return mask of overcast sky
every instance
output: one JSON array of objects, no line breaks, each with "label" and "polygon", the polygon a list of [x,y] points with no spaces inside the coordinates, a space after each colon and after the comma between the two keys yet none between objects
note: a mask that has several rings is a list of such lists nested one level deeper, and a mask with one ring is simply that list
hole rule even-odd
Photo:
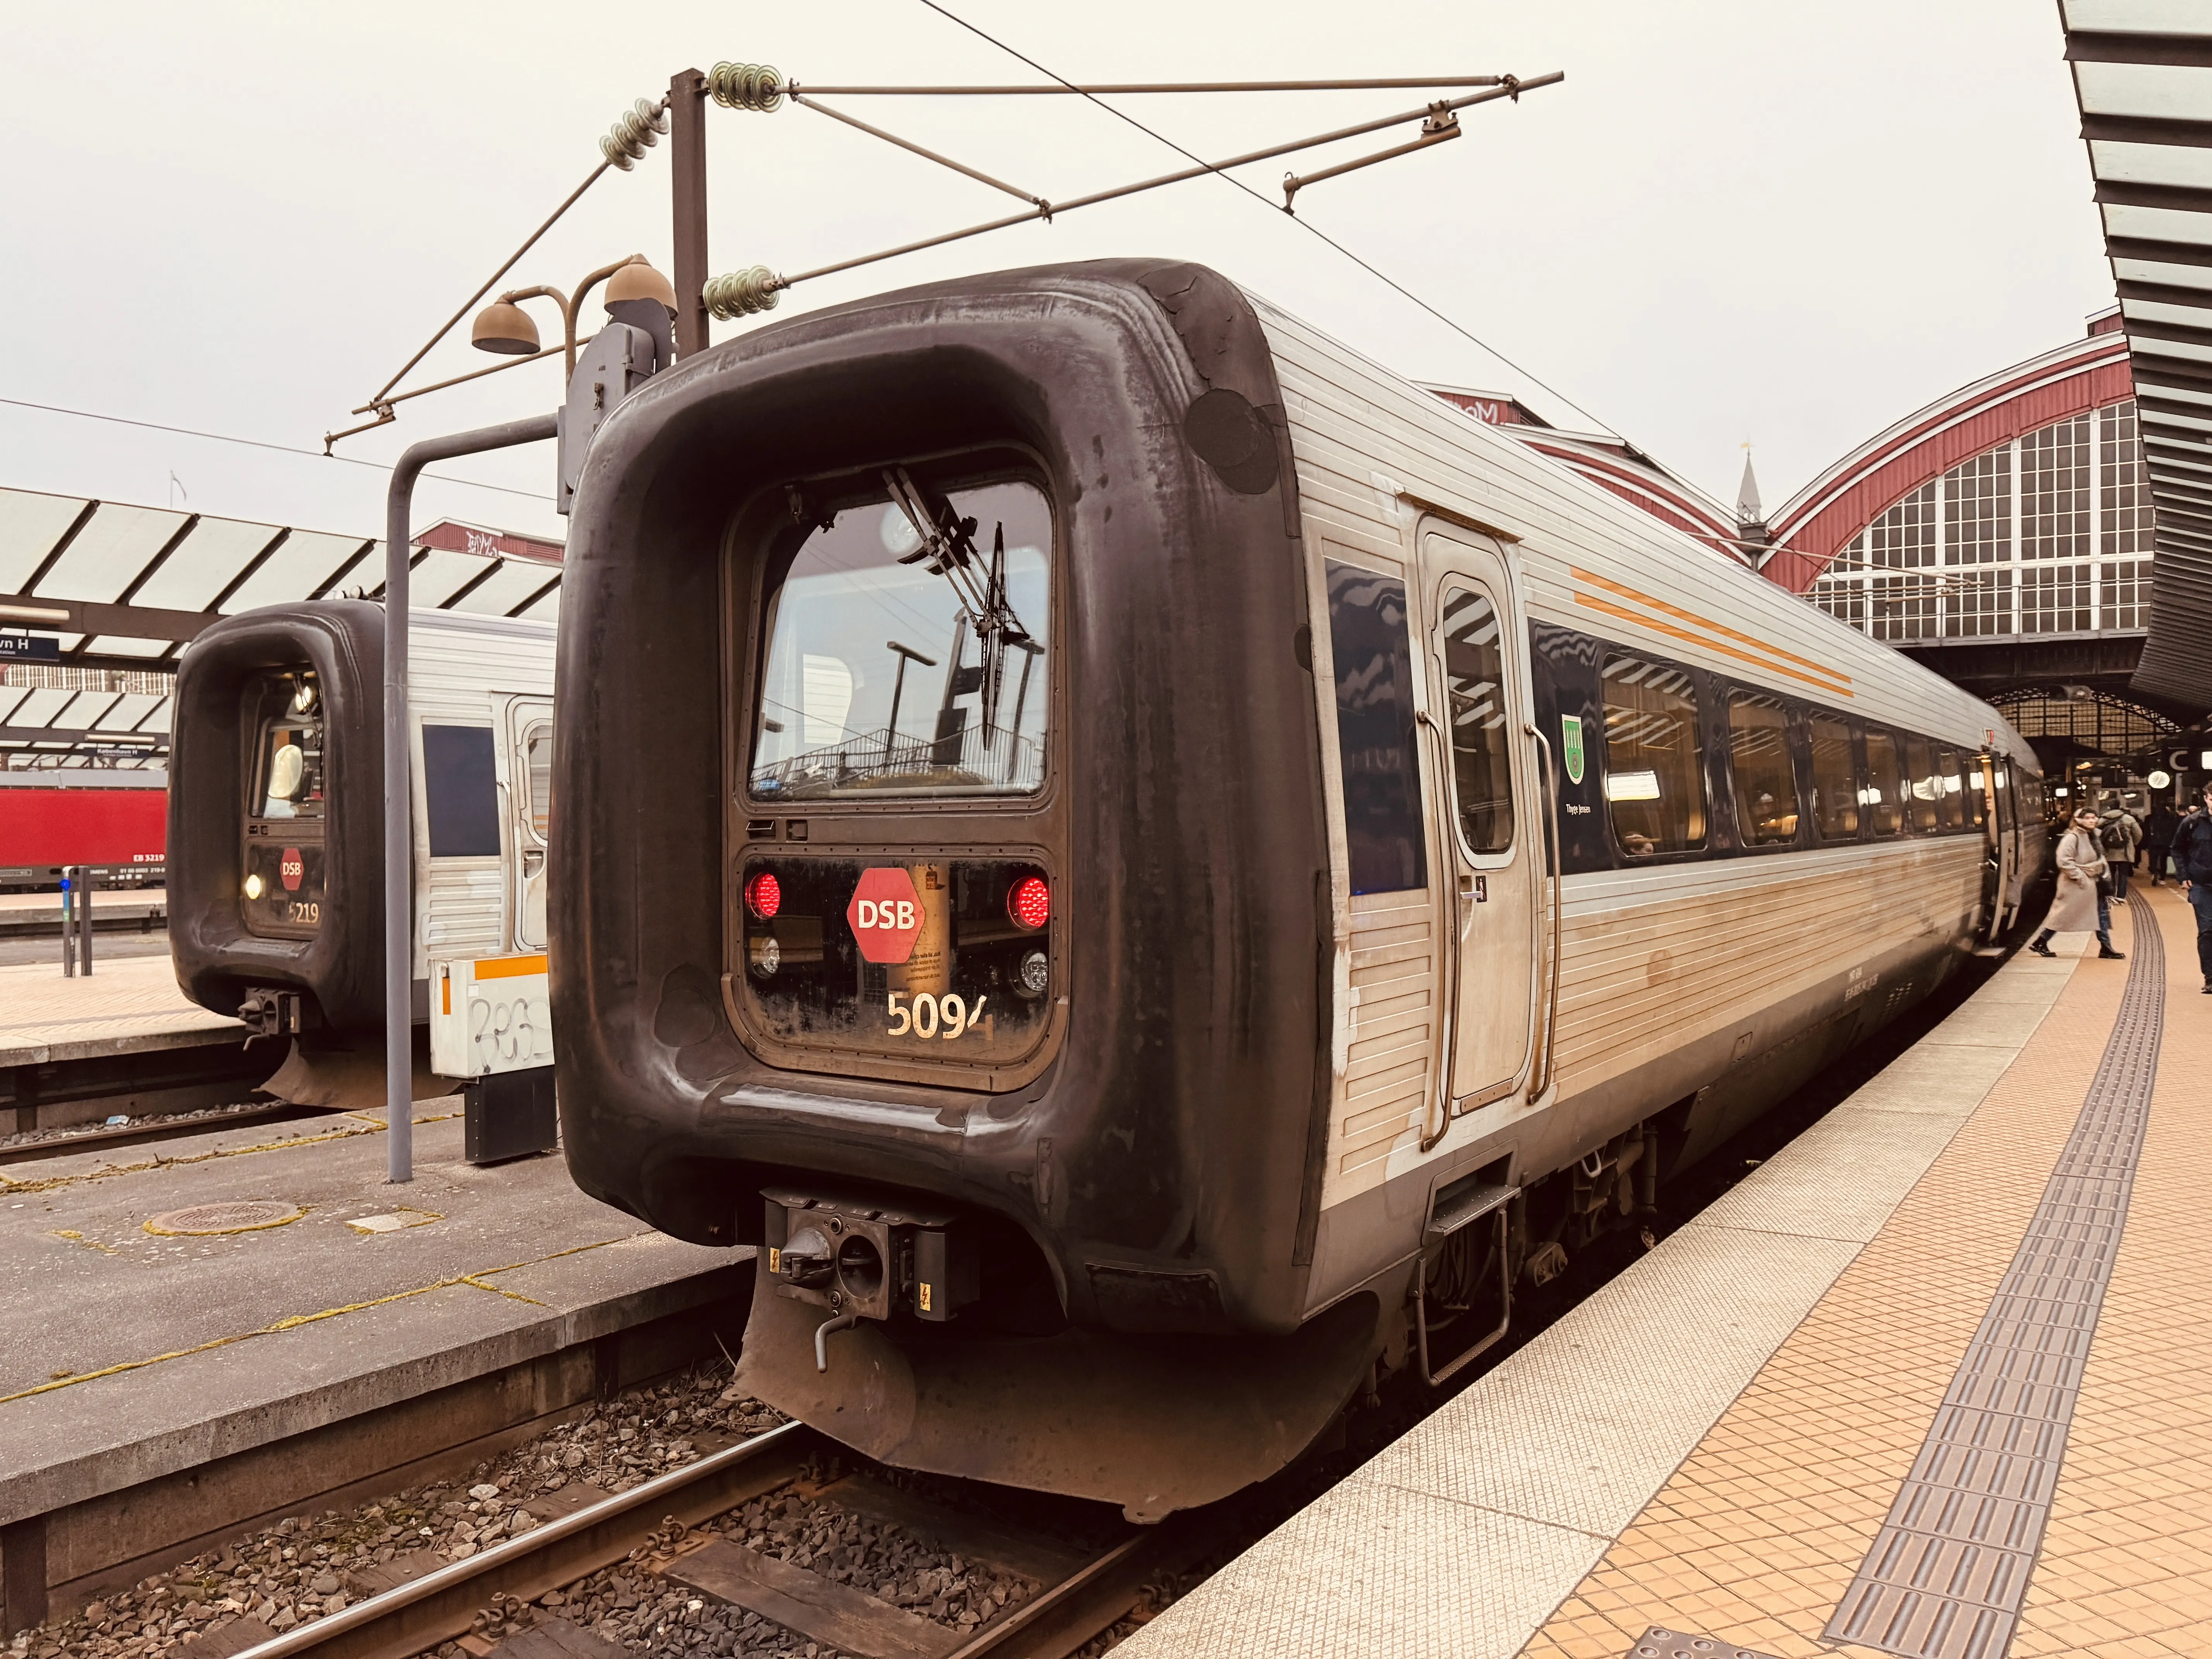
[{"label": "overcast sky", "polygon": [[[1111,255],[1166,255],[1209,263],[1410,377],[1516,392],[1563,425],[1588,422],[1541,381],[1729,501],[1750,440],[1770,507],[1870,434],[1939,394],[2072,337],[2112,298],[2054,6],[2007,0],[1131,0],[1085,7],[953,0],[951,9],[1073,80],[1566,72],[1565,84],[1468,112],[1460,141],[1311,188],[1299,211],[1517,364],[1516,371],[1383,287],[1279,214],[1212,178],[796,288],[775,316],[961,272]],[[800,82],[1032,79],[1021,65],[915,0],[797,5],[141,4],[13,10],[0,75],[0,282],[9,323],[0,396],[317,450],[597,161],[597,138],[635,98],[661,94],[673,70],[728,58],[771,63]],[[799,108],[764,116],[709,110],[713,268],[804,268],[1000,215],[1006,198]],[[197,510],[369,535],[381,530],[380,471],[0,405],[0,483],[161,506],[178,478]],[[1176,158],[1094,106],[1054,100],[846,99],[848,107],[1042,195],[1057,199],[1168,169]],[[670,268],[666,145],[628,175],[610,173],[503,283],[573,285],[588,269],[636,251]],[[1388,92],[1125,100],[1133,113],[1206,156],[1231,154],[1422,102]],[[551,408],[559,394],[557,358],[404,405],[398,425],[340,446],[341,454],[386,463],[411,439]],[[521,493],[431,483],[418,514],[555,533],[550,447],[449,468]],[[460,328],[408,384],[485,365]],[[1291,164],[1310,168],[1393,143],[1370,138]],[[1282,161],[1243,174],[1279,199]]]}]

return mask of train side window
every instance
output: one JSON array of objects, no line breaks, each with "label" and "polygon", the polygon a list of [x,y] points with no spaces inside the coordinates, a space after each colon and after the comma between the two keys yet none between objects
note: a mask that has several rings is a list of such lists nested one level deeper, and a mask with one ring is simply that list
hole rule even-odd
[{"label": "train side window", "polygon": [[1353,895],[1425,888],[1426,862],[1417,753],[1410,611],[1402,579],[1332,560],[1326,566],[1346,836]]},{"label": "train side window", "polygon": [[1956,832],[1966,827],[1966,788],[1959,757],[1954,750],[1940,750],[1937,763],[1937,778],[1941,791],[1937,803],[1942,827],[1947,832]]},{"label": "train side window", "polygon": [[1625,655],[1608,653],[1602,670],[1606,739],[1605,789],[1616,843],[1631,858],[1691,850],[1705,845],[1706,803],[1695,686],[1687,671]]},{"label": "train side window", "polygon": [[1443,625],[1447,698],[1458,817],[1468,848],[1480,854],[1508,852],[1514,840],[1514,818],[1500,620],[1491,598],[1479,591],[1452,586],[1444,595]]},{"label": "train side window", "polygon": [[1942,785],[1935,763],[1933,746],[1924,738],[1911,736],[1905,740],[1910,826],[1914,834],[1936,833],[1940,826],[1940,799]]},{"label": "train side window", "polygon": [[534,834],[541,842],[549,839],[552,776],[552,733],[550,725],[540,723],[531,727],[525,744],[528,818]]},{"label": "train side window", "polygon": [[1963,800],[1966,827],[1978,830],[1985,828],[1988,811],[1987,777],[1985,770],[1990,763],[1986,757],[1969,757],[1964,763]]},{"label": "train side window", "polygon": [[424,794],[430,857],[498,856],[501,851],[492,728],[424,724],[422,730],[424,765]]},{"label": "train side window", "polygon": [[1865,738],[1869,779],[1863,793],[1863,803],[1868,811],[1873,834],[1880,837],[1898,835],[1905,825],[1904,799],[1905,789],[1896,738],[1887,732],[1868,731]]},{"label": "train side window", "polygon": [[1861,817],[1860,787],[1850,727],[1841,721],[1815,717],[1808,721],[1813,765],[1814,817],[1823,842],[1849,841],[1857,838]]},{"label": "train side window", "polygon": [[1799,808],[1794,761],[1789,740],[1788,715],[1782,704],[1755,694],[1740,691],[1730,696],[1729,714],[1733,787],[1739,832],[1747,846],[1790,845],[1796,841]]}]

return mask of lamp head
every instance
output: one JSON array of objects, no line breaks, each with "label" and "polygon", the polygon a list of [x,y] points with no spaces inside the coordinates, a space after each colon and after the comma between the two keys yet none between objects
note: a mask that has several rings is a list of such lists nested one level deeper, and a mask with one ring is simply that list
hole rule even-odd
[{"label": "lamp head", "polygon": [[648,263],[640,258],[621,267],[608,278],[604,298],[610,314],[616,314],[614,307],[624,301],[652,300],[661,305],[672,319],[678,308],[671,283]]},{"label": "lamp head", "polygon": [[471,326],[471,343],[478,349],[505,355],[532,355],[541,349],[538,332],[532,319],[508,297],[502,296],[478,313]]}]

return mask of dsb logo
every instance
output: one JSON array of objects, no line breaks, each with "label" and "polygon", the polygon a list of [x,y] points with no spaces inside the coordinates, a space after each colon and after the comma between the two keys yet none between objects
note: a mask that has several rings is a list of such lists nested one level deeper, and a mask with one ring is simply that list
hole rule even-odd
[{"label": "dsb logo", "polygon": [[862,872],[845,915],[863,957],[873,964],[894,964],[908,963],[913,953],[922,921],[920,896],[906,868],[896,866],[872,867]]},{"label": "dsb logo", "polygon": [[285,848],[280,855],[280,875],[283,885],[287,891],[296,891],[301,887],[304,873],[303,859],[300,850],[295,848]]}]

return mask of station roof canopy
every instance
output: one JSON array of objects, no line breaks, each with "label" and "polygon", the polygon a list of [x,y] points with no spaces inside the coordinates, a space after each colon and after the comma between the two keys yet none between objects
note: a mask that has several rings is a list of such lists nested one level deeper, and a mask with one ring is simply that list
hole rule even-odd
[{"label": "station roof canopy", "polygon": [[2133,684],[2141,694],[2201,712],[2212,708],[2212,9],[2199,0],[2061,0],[2060,8],[2089,158],[2130,351],[2155,518],[2154,605],[2150,632]]},{"label": "station roof canopy", "polygon": [[[89,668],[172,671],[193,637],[221,617],[272,604],[382,592],[384,545],[380,539],[27,490],[0,489],[0,629],[52,643],[27,659]],[[415,537],[410,590],[413,606],[551,621],[557,616],[562,546],[557,542],[447,520]],[[155,760],[167,750],[167,698],[144,692],[120,694],[52,686],[0,686],[0,757],[33,752],[46,764],[112,764],[123,758]],[[0,665],[25,658],[0,654]]]}]

